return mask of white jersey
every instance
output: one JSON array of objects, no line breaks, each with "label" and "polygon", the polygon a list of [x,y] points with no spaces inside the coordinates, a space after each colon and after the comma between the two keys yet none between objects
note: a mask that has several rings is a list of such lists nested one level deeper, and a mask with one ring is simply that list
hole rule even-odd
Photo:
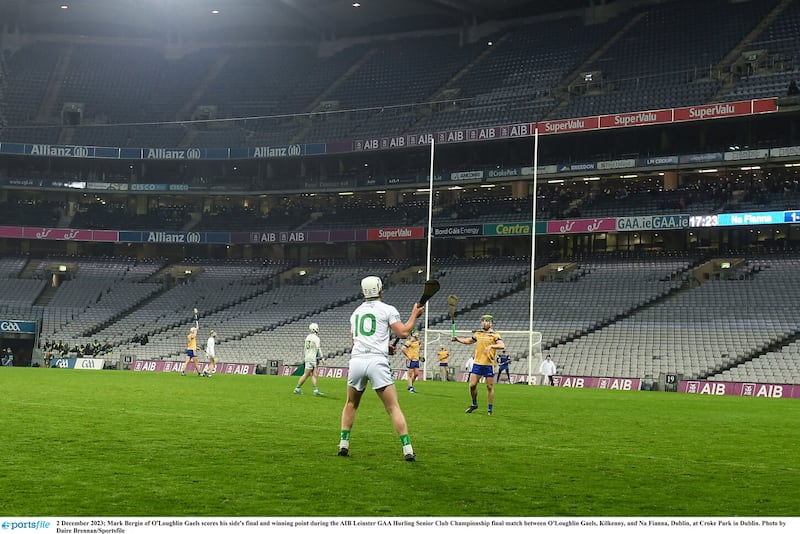
[{"label": "white jersey", "polygon": [[398,310],[393,306],[378,300],[370,300],[362,303],[353,313],[350,318],[350,324],[353,346],[351,353],[351,358],[364,358],[380,356],[388,358],[388,348],[390,333],[390,325],[401,320]]},{"label": "white jersey", "polygon": [[214,336],[210,336],[207,341],[205,351],[208,356],[215,356],[215,338]]},{"label": "white jersey", "polygon": [[546,376],[550,376],[556,374],[556,366],[554,361],[544,359],[540,366],[540,373]]},{"label": "white jersey", "polygon": [[320,339],[316,333],[310,333],[305,337],[304,348],[304,362],[316,362],[318,357],[321,353]]}]

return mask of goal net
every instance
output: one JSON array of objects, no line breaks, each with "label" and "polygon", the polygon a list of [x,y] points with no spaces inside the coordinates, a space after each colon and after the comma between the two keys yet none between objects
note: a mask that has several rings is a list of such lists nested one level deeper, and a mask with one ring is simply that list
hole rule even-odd
[{"label": "goal net", "polygon": [[[542,359],[542,332],[514,330],[498,330],[506,346],[505,352],[510,357],[509,374],[513,383],[525,382],[529,384],[539,384],[539,370]],[[466,376],[466,363],[474,354],[475,345],[465,345],[452,341],[452,330],[428,329],[422,333],[425,344],[424,352],[425,360],[423,367],[426,379],[432,379],[438,377],[439,365],[437,353],[443,345],[449,352],[449,366],[453,375],[453,380],[460,380]],[[471,337],[474,331],[470,330],[456,330],[456,337]],[[505,373],[499,378],[501,382],[509,381]]]}]

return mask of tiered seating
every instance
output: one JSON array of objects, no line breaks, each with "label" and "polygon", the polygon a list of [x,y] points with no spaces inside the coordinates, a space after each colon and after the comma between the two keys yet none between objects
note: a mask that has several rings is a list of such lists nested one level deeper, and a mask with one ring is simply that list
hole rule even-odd
[{"label": "tiered seating", "polygon": [[330,56],[317,58],[314,63],[304,74],[303,78],[283,100],[281,106],[286,112],[295,113],[310,111],[309,105],[320,97],[337,79],[343,76],[345,72],[359,61],[369,51],[369,45],[361,44],[347,47]]},{"label": "tiered seating", "polygon": [[600,193],[588,199],[578,207],[581,217],[588,217],[654,215],[661,215],[693,213],[711,213],[717,210],[723,203],[720,199],[716,199],[711,196],[705,197],[690,189],[682,189],[670,191],[664,191],[660,189],[644,190],[634,189],[630,191],[624,189],[611,193]]},{"label": "tiered seating", "polygon": [[339,101],[341,109],[368,109],[363,112],[326,118],[303,135],[308,141],[328,141],[376,134],[385,128],[384,135],[401,133],[416,120],[411,114],[399,116],[373,109],[384,107],[425,102],[476,55],[481,45],[473,44],[459,45],[456,35],[399,40],[373,43],[373,49],[357,69],[339,82],[327,96],[326,100]]},{"label": "tiered seating", "polygon": [[800,342],[796,341],[777,351],[770,351],[753,360],[723,371],[709,378],[716,381],[751,382],[786,384],[800,384]]},{"label": "tiered seating", "polygon": [[0,304],[4,305],[19,306],[32,306],[46,286],[46,282],[43,280],[0,278]]},{"label": "tiered seating", "polygon": [[226,123],[223,127],[204,130],[199,130],[194,132],[191,143],[192,146],[207,147],[238,147],[247,146],[247,135],[244,129]]},{"label": "tiered seating", "polygon": [[[682,281],[671,276],[688,266],[690,258],[677,258],[670,260],[633,259],[629,260],[597,259],[579,262],[579,271],[567,282],[539,282],[534,289],[534,330],[542,332],[543,344],[558,344],[587,333],[652,302],[680,286]],[[496,306],[509,316],[502,319],[503,327],[512,330],[527,330],[530,323],[528,314],[530,298],[530,290],[524,290],[499,301]]]},{"label": "tiered seating", "polygon": [[739,359],[760,351],[797,331],[796,325],[784,313],[800,293],[800,285],[792,276],[798,266],[797,260],[771,258],[764,263],[769,266],[754,276],[740,279],[708,282],[677,294],[655,306],[646,307],[614,324],[551,350],[554,358],[564,369],[564,373],[599,376],[656,376],[660,373],[675,372],[690,378],[698,378],[719,372]]},{"label": "tiered seating", "polygon": [[[97,328],[161,289],[162,283],[144,281],[164,265],[163,259],[141,262],[127,258],[88,259],[84,258],[51,258],[53,262],[61,261],[76,265],[77,269],[69,279],[63,281],[43,311],[41,331],[43,338],[53,340],[59,339],[64,340],[81,339],[86,332]],[[38,269],[43,269],[48,262],[42,262]]]},{"label": "tiered seating", "polygon": [[[615,43],[598,59],[585,67],[586,71],[602,71],[604,84],[600,94],[589,93],[573,97],[569,105],[558,113],[558,117],[573,117],[638,110],[659,109],[707,103],[724,82],[708,78],[712,70],[776,4],[778,0],[770,0],[732,4],[724,0],[716,0],[698,3],[687,0],[679,0],[648,9],[641,20]],[[709,20],[714,20],[714,32],[708,32]]]},{"label": "tiered seating", "polygon": [[[552,355],[563,375],[656,378],[662,373],[679,373],[686,378],[762,382],[800,383],[796,363],[800,341],[775,350],[800,332],[792,318],[800,292],[800,282],[795,277],[800,260],[792,255],[747,258],[747,276],[690,285],[691,256],[617,255],[578,259],[580,270],[563,282],[538,282],[534,288],[534,330],[542,333],[544,350]],[[42,321],[42,340],[63,341],[72,347],[96,340],[113,344],[113,356],[131,355],[137,358],[183,360],[187,329],[193,324],[192,307],[201,309],[201,346],[210,329],[217,330],[222,361],[266,364],[271,358],[300,364],[302,343],[310,321],[319,323],[328,365],[345,366],[350,348],[349,316],[361,298],[359,282],[366,275],[380,275],[385,282],[385,299],[406,316],[418,297],[423,274],[394,275],[411,266],[410,262],[310,262],[308,275],[276,286],[274,276],[288,266],[255,262],[202,262],[203,272],[194,280],[171,288],[142,281],[156,271],[164,262],[142,263],[131,260],[67,258],[80,266],[74,278],[65,282],[43,310],[33,304],[47,280],[0,279],[0,313]],[[518,342],[512,354],[512,373],[528,373],[527,351],[519,348],[519,338],[529,329],[529,258],[500,258],[481,260],[435,260],[431,272],[446,288],[430,300],[427,319],[430,328],[448,333],[422,332],[430,353],[449,338],[448,294],[458,294],[457,325],[460,331],[478,328],[480,314],[493,313],[497,330]],[[471,347],[452,347],[452,366],[459,370],[472,352]],[[405,367],[400,355],[391,358],[393,368]],[[138,334],[150,338],[145,345],[133,340]]]},{"label": "tiered seating", "polygon": [[81,207],[80,211],[73,217],[71,224],[73,228],[97,229],[142,230],[180,230],[188,222],[192,206],[162,206],[152,209],[149,213],[141,215],[131,214],[125,205],[92,203]]},{"label": "tiered seating", "polygon": [[279,104],[303,78],[315,61],[315,55],[309,47],[278,46],[273,48],[262,48],[226,50],[222,51],[228,56],[221,70],[211,81],[201,98],[199,103],[203,105],[217,105],[219,112],[219,116],[224,118],[245,117],[260,117],[280,114],[286,111]]},{"label": "tiered seating", "polygon": [[257,230],[266,228],[266,218],[259,215],[255,210],[245,208],[235,207],[230,209],[221,209],[213,213],[204,214],[202,220],[192,229],[197,230],[232,231],[236,231]]},{"label": "tiered seating", "polygon": [[[218,333],[219,352],[221,360],[266,364],[269,359],[302,360],[302,342],[307,332],[307,324],[313,321],[311,314],[332,308],[339,308],[336,323],[325,323],[330,338],[326,337],[324,351],[334,353],[349,349],[349,315],[352,311],[352,304],[346,305],[359,297],[361,279],[368,275],[387,276],[399,267],[395,263],[385,263],[342,264],[322,265],[314,278],[297,285],[285,285],[255,294],[203,316],[201,323],[206,326],[201,337],[213,327]],[[120,350],[134,350],[140,357],[171,358],[182,360],[187,326],[152,335],[146,347],[124,346]]]},{"label": "tiered seating", "polygon": [[[611,41],[636,13],[631,11],[602,23],[586,25],[576,15],[504,28],[473,43],[461,44],[456,34],[372,41],[346,47],[331,56],[319,56],[314,47],[281,45],[205,48],[179,58],[165,57],[159,47],[34,42],[12,53],[5,51],[2,140],[44,143],[70,142],[81,145],[120,146],[267,146],[301,142],[319,142],[501,124],[709,103],[725,79],[713,70],[777,4],[778,0],[741,2],[676,0],[647,6],[642,19],[615,41]],[[748,48],[766,48],[770,54],[768,72],[743,77],[724,100],[784,95],[790,79],[797,79],[795,32],[800,14],[792,2]],[[195,131],[171,121],[188,119],[194,105],[217,105],[219,118],[243,117],[219,127]],[[578,68],[603,71],[604,82],[582,94],[576,89],[565,107],[561,97],[570,90],[568,76]],[[66,102],[84,102],[84,125],[62,133],[59,112]],[[311,107],[323,101],[338,101],[330,113]],[[452,105],[420,106],[435,98],[453,101]],[[609,48],[589,64],[583,64],[609,42]],[[39,114],[47,123],[32,125]],[[714,32],[708,32],[709,21],[714,20]]]},{"label": "tiered seating", "polygon": [[[199,83],[215,56],[214,52],[206,50],[173,60],[165,59],[160,51],[153,48],[86,44],[74,46],[69,54],[69,66],[60,85],[57,111],[66,102],[81,102],[85,104],[84,117],[87,121],[120,123],[175,121],[177,113]],[[176,146],[173,144],[158,144],[157,146]]]},{"label": "tiered seating", "polygon": [[28,258],[25,256],[9,256],[5,257],[0,257],[0,279],[5,278],[17,278],[28,262]]},{"label": "tiered seating", "polygon": [[[618,30],[624,20],[616,19],[603,25],[585,26],[579,17],[567,17],[559,20],[548,20],[514,28],[506,35],[487,38],[483,42],[491,40],[493,44],[461,77],[448,84],[448,88],[458,90],[457,98],[465,100],[450,110],[433,115],[425,127],[434,130],[448,129],[454,127],[487,126],[540,120],[557,102],[553,91],[567,75],[583,61],[599,46]],[[575,32],[580,32],[581,39],[574,39]]]},{"label": "tiered seating", "polygon": [[54,227],[59,220],[60,212],[62,206],[60,202],[44,201],[19,201],[17,202],[0,202],[0,225],[24,226],[45,227]]},{"label": "tiered seating", "polygon": [[[209,318],[215,313],[228,309],[257,296],[269,288],[270,279],[286,266],[279,264],[264,264],[260,262],[218,263],[203,261],[195,261],[191,264],[202,267],[202,272],[185,283],[169,288],[96,334],[97,339],[116,340],[120,354],[129,353],[142,357],[156,357],[177,356],[185,350],[186,335],[193,322],[192,308],[197,307],[202,310],[201,322],[205,330],[215,327],[214,320]],[[147,334],[149,338],[148,344],[143,346],[130,342],[136,334],[142,335]]]},{"label": "tiered seating", "polygon": [[790,82],[800,80],[800,64],[797,63],[798,47],[797,35],[800,30],[800,4],[791,1],[786,7],[765,29],[755,40],[748,44],[747,51],[767,50],[767,57],[761,60],[760,66],[750,74],[746,70],[736,73],[739,78],[735,86],[723,100],[732,101],[785,95]]},{"label": "tiered seating", "polygon": [[[22,125],[35,119],[53,73],[60,57],[58,46],[50,43],[34,43],[15,52],[4,51],[7,76],[6,82],[5,104],[5,115],[9,125]],[[4,141],[15,141],[22,140],[19,132],[10,131],[2,136]]]},{"label": "tiered seating", "polygon": [[373,228],[377,224],[384,227],[412,224],[427,218],[427,202],[404,203],[394,207],[387,207],[380,204],[367,204],[359,202],[345,203],[330,208],[320,217],[305,226],[306,229],[348,229],[368,226]]},{"label": "tiered seating", "polygon": [[391,41],[375,44],[376,52],[350,76],[342,81],[330,95],[331,99],[340,101],[345,108],[363,108],[379,106],[423,102],[428,98],[475,55],[480,45],[459,45],[457,36],[443,36]]},{"label": "tiered seating", "polygon": [[443,207],[433,219],[435,225],[478,223],[485,223],[501,221],[531,221],[532,207],[532,202],[530,198],[483,197],[465,199],[456,205]]}]

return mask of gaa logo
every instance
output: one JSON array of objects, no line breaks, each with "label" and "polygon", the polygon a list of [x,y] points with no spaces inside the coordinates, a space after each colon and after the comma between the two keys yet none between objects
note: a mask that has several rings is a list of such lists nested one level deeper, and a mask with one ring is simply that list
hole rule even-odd
[{"label": "gaa logo", "polygon": [[201,152],[199,148],[189,148],[191,149],[187,149],[186,154],[187,159],[200,159],[201,157]]},{"label": "gaa logo", "polygon": [[21,332],[20,326],[17,322],[9,321],[2,321],[0,324],[0,331],[9,332]]},{"label": "gaa logo", "polygon": [[77,157],[81,158],[85,158],[89,156],[89,150],[87,147],[83,146],[76,146],[73,150],[74,156]]},{"label": "gaa logo", "polygon": [[287,151],[289,156],[300,156],[302,151],[300,145],[296,144],[289,146]]},{"label": "gaa logo", "polygon": [[201,241],[201,237],[200,233],[196,232],[191,232],[186,235],[186,241],[189,243],[200,243]]}]

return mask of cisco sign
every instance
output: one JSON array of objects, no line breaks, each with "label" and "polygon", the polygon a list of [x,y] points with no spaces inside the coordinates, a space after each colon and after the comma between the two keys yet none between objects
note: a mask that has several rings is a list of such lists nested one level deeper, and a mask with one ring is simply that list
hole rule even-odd
[{"label": "cisco sign", "polygon": [[0,332],[15,333],[35,334],[36,330],[36,323],[29,321],[1,320],[0,323]]}]

